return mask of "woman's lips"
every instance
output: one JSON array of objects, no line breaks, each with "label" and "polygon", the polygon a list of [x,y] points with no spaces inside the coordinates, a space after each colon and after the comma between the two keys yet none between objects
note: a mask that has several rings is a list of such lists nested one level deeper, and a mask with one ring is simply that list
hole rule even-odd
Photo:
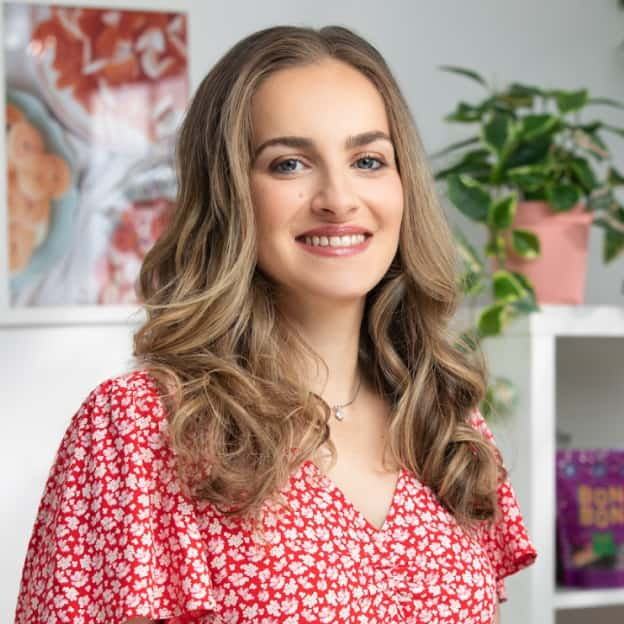
[{"label": "woman's lips", "polygon": [[372,238],[372,235],[366,237],[364,241],[354,245],[333,247],[329,245],[325,246],[307,244],[304,239],[300,240],[296,238],[296,242],[299,244],[308,252],[315,255],[330,257],[351,256],[363,252],[368,247]]}]

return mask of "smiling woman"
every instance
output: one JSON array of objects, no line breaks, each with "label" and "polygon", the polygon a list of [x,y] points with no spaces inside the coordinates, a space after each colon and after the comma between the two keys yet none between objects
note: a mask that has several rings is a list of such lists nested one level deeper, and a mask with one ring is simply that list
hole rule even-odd
[{"label": "smiling woman", "polygon": [[149,319],[135,336],[136,370],[103,381],[86,398],[67,429],[48,480],[26,558],[16,617],[17,623],[74,622],[202,624],[215,623],[366,622],[370,624],[491,623],[497,616],[497,602],[506,600],[504,578],[533,562],[536,557],[498,450],[478,407],[485,393],[487,367],[481,353],[472,353],[448,327],[459,303],[457,255],[412,118],[392,74],[377,49],[345,27],[305,28],[282,26],[255,32],[227,51],[199,86],[182,126],[177,147],[179,192],[174,220],[143,261],[139,291]]},{"label": "smiling woman", "polygon": [[316,309],[318,300],[363,302],[365,296],[383,278],[397,253],[403,209],[403,190],[384,102],[379,92],[363,74],[344,62],[330,58],[276,72],[265,80],[254,95],[251,109],[254,152],[250,176],[250,186],[256,223],[258,267],[299,307],[307,300],[306,309]]}]

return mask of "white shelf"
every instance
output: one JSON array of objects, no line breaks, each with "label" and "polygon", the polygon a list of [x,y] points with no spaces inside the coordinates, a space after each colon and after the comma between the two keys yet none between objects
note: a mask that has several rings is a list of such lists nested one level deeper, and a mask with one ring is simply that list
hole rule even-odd
[{"label": "white shelf", "polygon": [[611,589],[570,589],[557,587],[554,599],[554,607],[558,610],[568,609],[589,608],[624,605],[624,587]]},{"label": "white shelf", "polygon": [[570,336],[605,337],[624,337],[624,306],[572,306],[544,305],[541,313],[532,313],[529,318],[532,333],[537,335]]},{"label": "white shelf", "polygon": [[[483,344],[492,373],[511,379],[518,392],[518,406],[514,413],[501,427],[500,440],[507,444],[502,453],[512,466],[511,476],[532,541],[538,552],[537,562],[515,578],[510,579],[510,606],[501,608],[501,621],[511,624],[555,624],[558,611],[606,607],[624,611],[624,588],[596,590],[558,588],[555,583],[556,553],[555,545],[556,525],[555,483],[556,427],[566,424],[566,414],[579,418],[574,411],[563,407],[566,397],[573,397],[574,391],[593,397],[590,406],[583,409],[593,417],[587,426],[602,428],[617,441],[622,438],[607,431],[621,431],[598,417],[604,412],[609,414],[611,419],[622,417],[620,405],[624,405],[624,391],[618,371],[624,370],[624,342],[612,339],[624,338],[624,306],[592,306],[542,305],[540,311],[510,322],[501,337],[487,338]],[[464,326],[474,324],[478,310],[464,307],[456,320]],[[511,605],[524,600],[528,609],[523,613]],[[576,339],[596,339],[582,348]],[[565,361],[557,356],[560,352],[567,354]],[[607,339],[608,344],[600,345],[600,339]],[[605,410],[601,410],[600,401],[604,402]],[[604,364],[600,358],[600,353],[604,353]],[[561,376],[565,372],[567,385]]]},{"label": "white shelf", "polygon": [[[504,333],[508,336],[547,335],[555,336],[624,337],[624,306],[595,306],[541,305],[541,311],[510,322]],[[39,306],[8,308],[0,309],[0,326],[74,325],[142,323],[146,317],[144,310],[137,305],[76,305],[60,306]],[[469,318],[476,319],[477,310],[467,307],[461,307],[456,317],[462,322],[468,322]]]},{"label": "white shelf", "polygon": [[145,310],[136,305],[80,305],[60,306],[35,306],[0,309],[0,327],[60,326],[93,325],[116,325],[141,324],[146,318]]},{"label": "white shelf", "polygon": [[[603,337],[624,337],[624,306],[557,305],[543,304],[540,311],[509,322],[504,332],[504,336],[553,336],[557,337],[574,336]],[[457,317],[460,322],[464,323],[471,319],[474,323],[479,309],[463,306],[458,313]]]}]

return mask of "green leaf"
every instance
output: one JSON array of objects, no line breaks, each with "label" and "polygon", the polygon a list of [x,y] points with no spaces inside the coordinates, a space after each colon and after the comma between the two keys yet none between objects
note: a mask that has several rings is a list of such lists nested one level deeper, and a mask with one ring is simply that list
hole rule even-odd
[{"label": "green leaf", "polygon": [[511,272],[504,270],[499,270],[494,272],[492,276],[494,295],[497,303],[507,303],[525,296],[525,291],[522,285]]},{"label": "green leaf", "polygon": [[477,82],[483,86],[487,87],[487,82],[475,71],[460,67],[448,65],[438,66],[440,70],[458,74]]},{"label": "green leaf", "polygon": [[430,157],[434,158],[438,158],[451,152],[468,146],[479,142],[480,138],[477,136],[457,142],[453,143],[439,151],[435,153]]},{"label": "green leaf", "polygon": [[491,201],[490,196],[486,189],[468,175],[463,174],[461,175],[451,175],[448,179],[448,195],[453,204],[465,215],[476,222],[486,223]]},{"label": "green leaf", "polygon": [[518,108],[524,107],[531,108],[533,105],[533,97],[524,95],[513,95],[508,92],[504,92],[497,95],[498,102],[503,102],[507,108],[507,110],[514,110]]},{"label": "green leaf", "polygon": [[535,299],[528,296],[513,302],[509,304],[513,311],[514,317],[529,314],[533,312],[539,312],[540,308]]},{"label": "green leaf", "polygon": [[475,247],[470,242],[459,228],[454,228],[454,236],[457,246],[458,254],[465,270],[475,273],[484,273],[484,265]]},{"label": "green leaf", "polygon": [[624,104],[618,101],[614,100],[610,98],[602,97],[594,98],[588,99],[586,105],[603,105],[617,108],[624,109]]},{"label": "green leaf", "polygon": [[481,337],[500,335],[505,324],[506,318],[506,309],[504,304],[493,304],[483,309],[479,315],[477,323],[478,330]]},{"label": "green leaf", "polygon": [[483,417],[485,421],[489,423],[491,421],[495,419],[494,413],[494,409],[490,403],[492,392],[487,387],[485,396],[482,400],[479,405],[479,410]]},{"label": "green leaf", "polygon": [[519,135],[520,140],[530,141],[541,136],[555,132],[561,128],[561,122],[560,118],[554,115],[544,114],[533,114],[522,117]]},{"label": "green leaf", "polygon": [[467,174],[476,179],[487,178],[491,170],[491,166],[488,161],[491,156],[491,151],[484,149],[480,149],[466,153],[459,162],[445,169],[438,171],[435,175],[436,180],[446,178],[453,174]]},{"label": "green leaf", "polygon": [[459,102],[455,110],[455,111],[444,117],[444,120],[449,122],[470,123],[480,121],[484,113],[481,107],[471,105],[465,102]]},{"label": "green leaf", "polygon": [[540,310],[538,309],[534,288],[526,276],[518,272],[504,270],[499,282],[498,291],[501,297],[496,296],[497,301],[504,300],[508,308],[508,320]]},{"label": "green leaf", "polygon": [[599,161],[609,157],[609,151],[606,145],[599,137],[597,132],[591,133],[577,128],[572,135],[574,143],[579,147],[588,152]]},{"label": "green leaf", "polygon": [[510,154],[506,162],[508,169],[529,165],[541,164],[545,161],[552,143],[552,137],[549,135],[543,135],[538,138],[528,142],[522,141]]},{"label": "green leaf", "polygon": [[[589,197],[587,201],[587,210],[591,212],[604,211],[612,211],[613,205],[617,203],[612,190],[607,187],[603,187],[594,191]],[[593,224],[599,225],[598,221]]]},{"label": "green leaf", "polygon": [[624,234],[613,230],[607,230],[605,233],[605,237],[603,243],[603,261],[605,264],[611,262],[619,257],[624,251]]},{"label": "green leaf", "polygon": [[485,290],[484,275],[484,266],[476,250],[464,235],[459,228],[454,228],[454,234],[459,258],[463,267],[463,272],[459,279],[459,286],[461,291],[467,295],[475,297]]},{"label": "green leaf", "polygon": [[549,201],[554,212],[567,212],[578,203],[582,195],[581,189],[578,186],[570,184],[557,184],[548,187],[547,192],[548,201]]},{"label": "green leaf", "polygon": [[536,190],[544,185],[548,178],[548,169],[542,165],[528,165],[510,169],[505,172],[508,180],[519,187],[524,191]]},{"label": "green leaf", "polygon": [[479,344],[479,340],[476,329],[472,329],[466,331],[462,333],[454,344],[455,348],[462,353],[473,352],[478,348]]},{"label": "green leaf", "polygon": [[617,170],[613,167],[609,167],[607,180],[609,185],[614,186],[620,186],[624,185],[624,176]]},{"label": "green leaf", "polygon": [[610,132],[614,133],[620,136],[624,137],[624,128],[622,128],[614,126],[607,124],[603,124],[602,127],[606,130]]},{"label": "green leaf", "polygon": [[482,274],[469,271],[464,273],[460,276],[458,285],[461,292],[465,294],[466,296],[475,297],[479,295],[485,291],[486,287]]},{"label": "green leaf", "polygon": [[532,231],[521,228],[512,229],[511,238],[511,245],[516,254],[526,260],[532,260],[540,256],[541,252],[540,242],[538,236]]},{"label": "green leaf", "polygon": [[499,94],[498,97],[507,103],[513,108],[527,107],[532,109],[534,102],[534,98],[537,96],[543,96],[545,93],[536,87],[516,83],[512,83],[507,90]]},{"label": "green leaf", "polygon": [[492,205],[488,219],[488,224],[500,229],[505,229],[510,228],[517,210],[517,195],[514,193],[497,201]]},{"label": "green leaf", "polygon": [[577,125],[571,124],[570,125],[566,124],[566,127],[569,127],[573,129],[577,129],[578,128],[587,133],[592,134],[603,127],[603,122],[597,121]]},{"label": "green leaf", "polygon": [[588,92],[585,88],[581,90],[573,91],[555,91],[554,93],[559,111],[563,114],[578,110],[579,110],[585,106],[588,100]]},{"label": "green leaf", "polygon": [[547,186],[543,186],[533,191],[525,191],[523,199],[526,201],[547,201],[546,190]]},{"label": "green leaf", "polygon": [[590,192],[599,185],[594,173],[587,160],[580,157],[575,157],[570,160],[570,166],[578,183],[581,185],[586,192]]},{"label": "green leaf", "polygon": [[498,419],[503,420],[512,414],[519,401],[518,393],[512,382],[508,379],[500,377],[496,377],[493,382],[488,385],[483,403],[488,407],[480,409],[483,417],[490,420]]},{"label": "green leaf", "polygon": [[533,286],[529,279],[523,274],[519,272],[512,271],[513,276],[520,282],[526,294],[521,298],[510,303],[514,316],[526,315],[540,310],[539,306],[537,303],[536,294]]},{"label": "green leaf", "polygon": [[[593,223],[597,226],[605,230],[603,242],[603,262],[607,263],[611,262],[620,256],[624,248],[624,232],[617,229],[608,221],[598,216]],[[624,226],[624,207],[621,206],[609,191],[608,195],[612,200],[608,206],[604,210],[618,223]]]},{"label": "green leaf", "polygon": [[497,258],[500,253],[505,251],[505,240],[502,234],[496,235],[492,234],[485,247],[485,256],[492,258]]},{"label": "green leaf", "polygon": [[[512,271],[514,276],[522,285],[526,292],[530,294],[535,301],[536,294],[533,286],[528,277],[523,274],[519,272]],[[539,246],[539,240],[538,243]]]},{"label": "green leaf", "polygon": [[489,111],[502,113],[515,118],[515,109],[512,103],[505,98],[503,98],[499,93],[484,100],[481,104],[481,106],[484,112]]},{"label": "green leaf", "polygon": [[502,113],[495,113],[490,121],[483,126],[482,136],[483,140],[495,153],[500,154],[510,142],[512,133],[512,120],[506,115]]},{"label": "green leaf", "polygon": [[547,94],[543,90],[538,87],[530,85],[525,85],[518,83],[512,83],[507,90],[506,94],[512,97],[543,97]]}]

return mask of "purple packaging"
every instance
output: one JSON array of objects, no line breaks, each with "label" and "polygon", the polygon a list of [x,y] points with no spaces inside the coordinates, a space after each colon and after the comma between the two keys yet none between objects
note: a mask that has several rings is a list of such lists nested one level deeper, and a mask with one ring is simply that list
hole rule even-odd
[{"label": "purple packaging", "polygon": [[557,542],[557,582],[566,586],[601,588],[624,587],[624,449],[564,449],[556,452]]}]

